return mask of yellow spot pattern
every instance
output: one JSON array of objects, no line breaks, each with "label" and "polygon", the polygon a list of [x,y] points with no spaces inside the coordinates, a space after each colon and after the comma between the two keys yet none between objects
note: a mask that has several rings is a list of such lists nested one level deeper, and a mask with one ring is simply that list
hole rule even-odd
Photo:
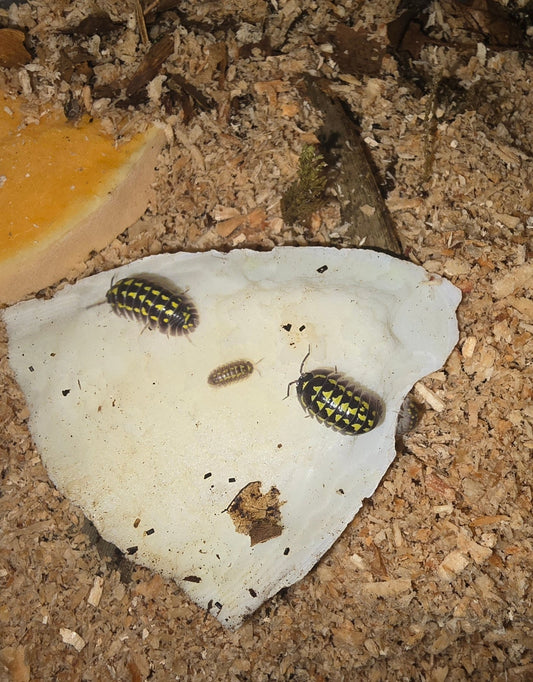
[{"label": "yellow spot pattern", "polygon": [[382,414],[382,403],[377,396],[371,397],[365,389],[358,390],[355,385],[345,378],[334,372],[317,370],[305,374],[300,378],[298,388],[298,397],[303,407],[321,423],[343,433],[355,435],[359,433],[366,433],[376,426]]},{"label": "yellow spot pattern", "polygon": [[142,280],[134,278],[125,278],[110,288],[107,294],[107,300],[115,309],[117,313],[147,321],[149,326],[158,327],[163,332],[178,333],[192,331],[196,326],[198,317],[195,307],[184,297],[173,294]]}]

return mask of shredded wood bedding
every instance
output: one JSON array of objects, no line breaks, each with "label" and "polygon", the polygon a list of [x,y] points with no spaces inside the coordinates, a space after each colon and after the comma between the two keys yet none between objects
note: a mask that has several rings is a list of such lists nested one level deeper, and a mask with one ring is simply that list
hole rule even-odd
[{"label": "shredded wood bedding", "polygon": [[[402,450],[380,486],[335,545],[308,576],[261,607],[237,632],[229,633],[186,598],[173,582],[130,564],[88,531],[82,515],[49,481],[27,429],[28,411],[8,364],[5,329],[0,337],[0,586],[0,680],[192,680],[427,680],[433,682],[498,679],[524,680],[533,678],[531,477],[533,312],[531,251],[533,152],[532,54],[525,2],[439,1],[404,10],[391,0],[293,0],[202,2],[98,2],[55,2],[35,0],[0,11],[0,27],[21,31],[26,45],[0,73],[0,89],[25,96],[27,121],[59,103],[74,123],[81,114],[96,117],[121,141],[154,121],[166,131],[168,143],[159,161],[155,200],[142,219],[68,275],[70,282],[153,253],[247,247],[265,250],[281,244],[360,246],[352,226],[342,223],[333,142],[319,138],[322,118],[307,98],[303,75],[319,76],[357,121],[401,243],[404,256],[455,283],[464,293],[459,310],[460,342],[444,367],[415,386],[415,397],[427,407],[417,430],[404,438]],[[303,224],[284,224],[280,199],[296,179],[302,147],[320,142],[331,173],[322,206]]]}]

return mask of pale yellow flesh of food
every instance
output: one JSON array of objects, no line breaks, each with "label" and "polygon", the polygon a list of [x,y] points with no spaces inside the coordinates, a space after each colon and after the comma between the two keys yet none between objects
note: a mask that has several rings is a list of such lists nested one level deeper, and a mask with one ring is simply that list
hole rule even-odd
[{"label": "pale yellow flesh of food", "polygon": [[70,269],[83,261],[90,251],[102,248],[143,214],[149,201],[156,159],[164,141],[163,132],[154,128],[117,147],[114,138],[103,133],[97,121],[83,120],[75,125],[68,122],[60,110],[43,116],[39,122],[23,126],[19,102],[0,94],[0,302],[8,303],[51,284],[67,275]]}]

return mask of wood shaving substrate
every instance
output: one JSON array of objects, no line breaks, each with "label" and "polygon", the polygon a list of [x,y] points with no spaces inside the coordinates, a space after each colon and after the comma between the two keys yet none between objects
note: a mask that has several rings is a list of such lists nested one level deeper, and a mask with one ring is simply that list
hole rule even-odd
[{"label": "wood shaving substrate", "polygon": [[[160,160],[157,201],[138,223],[70,275],[70,281],[157,252],[245,246],[264,248],[287,243],[346,245],[334,194],[306,228],[282,225],[279,198],[295,178],[301,146],[314,140],[321,121],[302,96],[300,74],[310,71],[330,80],[332,89],[357,112],[377,170],[387,180],[387,201],[407,255],[430,272],[446,276],[464,291],[459,313],[461,339],[444,368],[416,386],[427,412],[376,492],[336,544],[306,578],[266,603],[235,633],[228,632],[185,597],[174,583],[134,566],[128,579],[82,532],[83,516],[50,484],[27,430],[28,409],[9,369],[4,329],[0,341],[1,494],[0,499],[0,679],[14,681],[180,680],[327,681],[431,680],[533,680],[531,476],[532,425],[533,265],[530,260],[533,103],[531,58],[509,50],[465,53],[445,44],[425,46],[422,55],[428,74],[453,74],[466,89],[475,81],[489,83],[498,121],[486,106],[450,114],[437,108],[432,130],[426,121],[430,94],[418,91],[387,55],[378,78],[340,73],[323,35],[341,21],[362,27],[385,45],[387,22],[394,19],[397,2],[233,2],[180,3],[180,12],[198,19],[189,29],[173,18],[176,49],[164,68],[184,77],[217,103],[211,111],[196,110],[186,124],[179,109],[168,114],[160,105],[165,79],[151,84],[149,101],[132,113],[115,107],[110,100],[85,100],[116,134],[127,135],[154,119],[167,130],[169,145]],[[56,30],[80,21],[94,9],[88,2],[52,3],[36,0],[9,11],[12,22],[38,38],[37,58],[21,69],[4,70],[0,86],[27,93],[29,117],[67,96],[69,87],[54,71],[60,51],[77,39]],[[131,2],[127,39],[113,47],[99,78],[130,78],[145,51],[135,32]],[[266,58],[258,47],[239,59],[237,48],[273,14],[272,35],[281,47]],[[197,28],[210,17],[221,23],[232,16],[225,37]],[[221,79],[215,47],[225,39],[229,57],[225,77]],[[98,4],[116,20],[124,10],[123,2]],[[102,58],[96,39],[84,38],[79,45]]]}]

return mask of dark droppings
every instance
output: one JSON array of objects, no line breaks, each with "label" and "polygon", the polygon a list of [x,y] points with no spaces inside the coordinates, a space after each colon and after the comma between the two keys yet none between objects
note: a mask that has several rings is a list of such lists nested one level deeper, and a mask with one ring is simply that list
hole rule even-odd
[{"label": "dark droppings", "polygon": [[126,549],[126,553],[131,556],[132,555],[134,555],[138,550],[138,546],[133,546]]},{"label": "dark droppings", "polygon": [[28,368],[30,372],[34,372],[34,368],[33,366],[29,366],[29,368]]},{"label": "dark droppings", "polygon": [[202,579],[201,578],[201,577],[193,575],[191,575],[183,578],[182,580],[185,581],[193,583],[200,583]]},{"label": "dark droppings", "polygon": [[63,389],[62,391],[62,395],[66,397],[70,392],[70,389]]},{"label": "dark droppings", "polygon": [[209,473],[204,474],[204,480],[209,478],[213,475],[212,474],[211,472],[207,472]]},{"label": "dark droppings", "polygon": [[288,548],[287,546],[284,550],[283,554],[286,556],[289,554],[290,550],[289,546]]},{"label": "dark droppings", "polygon": [[147,530],[146,529],[145,533],[147,536],[151,535],[155,533],[155,529],[153,528],[151,528]]},{"label": "dark droppings", "polygon": [[250,594],[253,598],[257,597],[257,593],[254,589],[250,588],[248,590]]},{"label": "dark droppings", "polygon": [[328,266],[326,265],[320,266],[322,267],[317,268],[317,272],[321,274],[328,270]]},{"label": "dark droppings", "polygon": [[288,324],[282,325],[282,328],[288,332],[291,330],[292,326],[292,324],[290,323],[286,323]]}]

